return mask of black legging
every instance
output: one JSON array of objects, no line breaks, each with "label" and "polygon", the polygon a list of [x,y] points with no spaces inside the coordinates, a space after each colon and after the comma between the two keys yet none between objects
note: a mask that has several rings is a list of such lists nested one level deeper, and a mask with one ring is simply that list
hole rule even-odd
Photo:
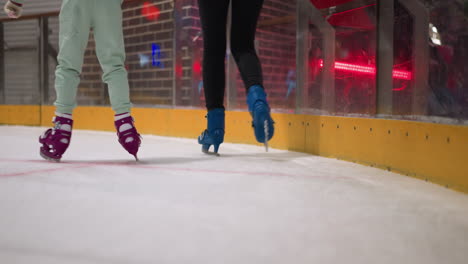
[{"label": "black legging", "polygon": [[[208,110],[216,108],[224,108],[225,74],[226,30],[228,8],[230,0],[198,0],[204,41],[203,75],[206,106]],[[262,71],[260,62],[255,50],[254,44],[257,21],[263,4],[263,0],[232,0],[231,50],[240,71],[246,89],[253,85],[263,85]]]}]

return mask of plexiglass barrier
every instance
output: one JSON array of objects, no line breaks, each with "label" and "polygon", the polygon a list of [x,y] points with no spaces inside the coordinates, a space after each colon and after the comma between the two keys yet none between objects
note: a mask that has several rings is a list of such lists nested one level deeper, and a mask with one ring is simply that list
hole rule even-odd
[{"label": "plexiglass barrier", "polygon": [[[468,118],[468,5],[466,0],[334,0],[266,0],[259,21],[255,45],[263,67],[264,83],[272,109],[276,112],[391,118],[454,123],[466,122]],[[196,0],[148,1],[131,0],[123,3],[123,26],[127,57],[126,61],[133,105],[139,107],[205,108],[202,73],[203,39]],[[0,19],[0,100],[1,104],[50,105],[55,100],[54,77],[58,47],[58,14],[27,16],[24,20]],[[82,71],[77,100],[78,105],[109,105],[107,86],[101,80],[102,72],[95,54],[94,40],[91,33]],[[226,56],[226,92],[225,105],[228,110],[246,110],[245,88],[231,54],[227,49]]]}]

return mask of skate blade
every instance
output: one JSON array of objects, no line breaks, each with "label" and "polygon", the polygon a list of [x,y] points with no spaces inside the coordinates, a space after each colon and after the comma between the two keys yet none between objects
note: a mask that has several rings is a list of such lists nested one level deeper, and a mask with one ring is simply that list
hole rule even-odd
[{"label": "skate blade", "polygon": [[57,163],[61,162],[60,161],[60,159],[54,159],[47,156],[40,151],[40,156],[46,160],[49,161]]},{"label": "skate blade", "polygon": [[220,154],[216,152],[212,152],[208,150],[207,150],[202,147],[202,152],[208,155],[211,155],[219,157],[220,155]]},{"label": "skate blade", "polygon": [[269,135],[268,124],[268,120],[265,120],[264,123],[265,140],[264,144],[265,148],[265,150],[267,153],[269,148],[268,141]]},{"label": "skate blade", "polygon": [[139,161],[139,159],[137,155],[135,153],[134,157],[137,162]]}]

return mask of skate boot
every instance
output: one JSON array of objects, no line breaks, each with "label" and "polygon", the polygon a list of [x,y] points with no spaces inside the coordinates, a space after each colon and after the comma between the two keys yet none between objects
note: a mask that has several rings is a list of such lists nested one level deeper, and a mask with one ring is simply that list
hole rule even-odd
[{"label": "skate boot", "polygon": [[125,114],[115,115],[115,125],[117,132],[119,142],[127,152],[134,156],[137,161],[138,161],[137,153],[139,149],[141,143],[141,139],[134,125],[134,121],[132,117],[131,117],[129,113],[123,113]]},{"label": "skate boot", "polygon": [[247,104],[251,115],[253,119],[252,126],[254,130],[255,136],[257,141],[265,144],[266,151],[268,151],[268,141],[273,137],[274,133],[274,122],[270,115],[270,109],[266,98],[266,94],[263,88],[259,85],[254,85],[249,88],[247,96]]},{"label": "skate boot", "polygon": [[73,120],[71,119],[71,115],[64,115],[58,116],[58,115],[53,118],[54,127],[47,130],[39,137],[39,143],[42,144],[40,151],[40,155],[45,159],[50,161],[59,162],[62,156],[67,149],[70,143],[73,123]]},{"label": "skate boot", "polygon": [[[213,154],[219,156],[218,152],[219,146],[224,141],[225,125],[225,110],[222,108],[216,108],[209,111],[206,117],[207,119],[208,127],[198,138],[198,143],[202,145],[202,152],[209,154]],[[209,152],[209,149],[212,144],[214,149],[214,152]]]}]

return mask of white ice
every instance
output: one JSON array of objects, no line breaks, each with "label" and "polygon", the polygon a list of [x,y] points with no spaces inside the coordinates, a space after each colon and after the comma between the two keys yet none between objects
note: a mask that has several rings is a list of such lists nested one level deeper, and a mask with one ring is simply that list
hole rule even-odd
[{"label": "white ice", "polygon": [[89,264],[93,263],[114,264],[164,263],[201,264],[230,264],[393,263],[468,263],[468,196],[424,181],[361,165],[299,153],[275,150],[265,154],[263,147],[233,144],[222,144],[220,149],[221,157],[203,155],[195,139],[180,139],[145,135],[140,153],[141,161],[137,163],[118,144],[115,133],[84,131],[74,131],[70,147],[60,163],[51,163],[40,159],[37,138],[45,128],[0,126],[0,264]]}]

